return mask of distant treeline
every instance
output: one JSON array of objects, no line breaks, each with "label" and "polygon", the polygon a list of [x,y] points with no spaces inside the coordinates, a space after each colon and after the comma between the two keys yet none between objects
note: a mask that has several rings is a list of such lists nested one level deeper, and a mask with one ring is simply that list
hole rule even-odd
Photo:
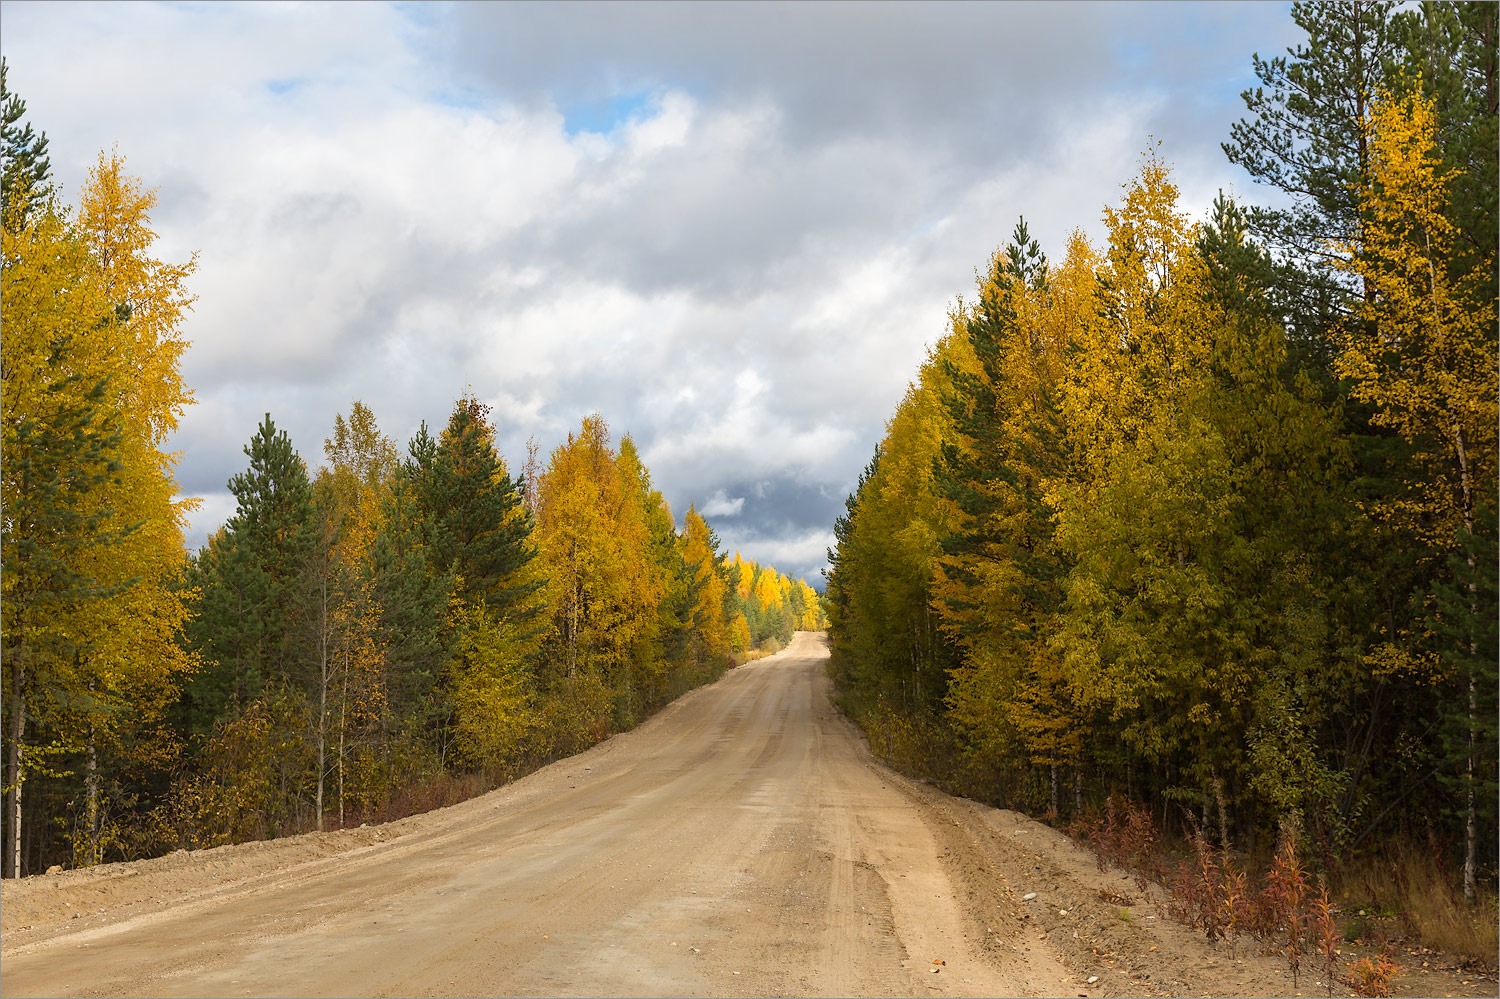
[{"label": "distant treeline", "polygon": [[971,795],[1065,818],[1097,810],[1116,792],[1147,803],[1170,825],[1262,853],[1284,836],[1306,837],[1328,861],[1347,857],[1398,831],[1433,845],[1467,895],[1495,874],[1497,717],[1496,5],[1320,3],[1293,6],[1308,40],[1291,55],[1254,64],[1261,81],[1224,151],[1257,179],[1285,193],[1284,208],[1245,207],[1221,197],[1206,220],[1185,218],[1169,170],[1153,153],[1106,214],[1102,247],[1077,236],[1051,261],[1020,224],[924,363],[839,521],[827,591],[834,674],[842,701],[882,751],[906,767],[938,774]]},{"label": "distant treeline", "polygon": [[51,190],[45,138],[23,123],[24,103],[4,93],[3,530],[4,873],[10,876],[391,818],[462,798],[631,726],[681,693],[823,621],[816,593],[804,582],[723,552],[711,527],[690,507],[679,527],[628,435],[615,444],[603,419],[592,415],[542,464],[534,442],[519,476],[499,456],[487,406],[461,398],[435,434],[424,425],[401,455],[361,402],[336,419],[315,472],[267,415],[245,450],[249,467],[229,482],[238,510],[198,554],[184,557],[183,531],[191,502],[181,497],[164,444],[192,396],[177,372],[191,263],[173,266],[151,258],[153,200],[112,156],[101,157],[72,211]]}]

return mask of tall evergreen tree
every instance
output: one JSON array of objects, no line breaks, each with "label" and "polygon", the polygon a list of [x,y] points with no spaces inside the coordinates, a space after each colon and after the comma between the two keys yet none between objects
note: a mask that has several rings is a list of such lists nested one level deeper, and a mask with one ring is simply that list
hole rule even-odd
[{"label": "tall evergreen tree", "polygon": [[[1251,208],[1248,215],[1253,232],[1298,264],[1320,264],[1330,259],[1329,239],[1347,239],[1357,230],[1359,214],[1357,191],[1368,175],[1370,153],[1361,125],[1373,93],[1386,82],[1401,52],[1392,20],[1394,0],[1315,0],[1292,4],[1292,18],[1307,34],[1307,42],[1268,60],[1253,56],[1253,68],[1262,85],[1241,95],[1253,117],[1235,123],[1223,148],[1230,160],[1243,166],[1257,182],[1274,187],[1292,200],[1290,208]],[[1317,288],[1322,269],[1303,269],[1300,274],[1311,290]]]},{"label": "tall evergreen tree", "polygon": [[954,527],[943,539],[933,596],[945,629],[965,650],[963,667],[956,669],[950,702],[955,720],[984,754],[994,758],[1013,745],[1034,765],[1046,768],[1051,810],[1060,811],[1060,768],[1077,762],[1083,728],[1067,708],[1054,658],[1045,652],[1065,565],[1052,541],[1054,515],[1045,494],[1048,481],[1059,477],[1066,459],[1055,379],[1068,346],[1045,321],[1052,298],[1047,260],[1022,219],[1015,228],[1011,243],[995,256],[976,303],[959,327],[972,361],[946,360],[945,368],[952,385],[944,400],[953,429],[933,467],[933,488],[956,512]]},{"label": "tall evergreen tree", "polygon": [[[1046,614],[1055,606],[1059,568],[1049,552],[1052,517],[1042,494],[1044,478],[1056,473],[1061,457],[1060,418],[1053,386],[1046,380],[1055,346],[1043,344],[1036,330],[1026,330],[1017,313],[1017,302],[1027,295],[1046,295],[1047,260],[1022,220],[1017,224],[1010,245],[995,257],[992,274],[982,287],[978,305],[964,321],[963,330],[979,368],[967,371],[951,359],[944,363],[954,388],[944,400],[953,423],[955,440],[944,443],[935,470],[935,489],[959,509],[961,526],[943,539],[944,567],[952,585],[943,599],[949,618],[966,637],[973,638],[975,611],[998,595],[983,592],[976,574],[982,565],[1009,564],[1019,573],[1010,584],[1027,604]],[[1028,383],[1017,384],[1015,367],[1030,368]],[[1009,622],[1003,630],[1014,631],[1020,622]]]},{"label": "tall evergreen tree", "polygon": [[367,572],[380,607],[381,640],[387,654],[387,686],[397,720],[430,721],[431,695],[450,653],[451,636],[446,625],[447,605],[456,578],[450,567],[432,564],[430,540],[432,525],[422,518],[409,472],[404,468],[395,477],[382,503],[382,521],[371,551]]},{"label": "tall evergreen tree", "polygon": [[488,407],[469,397],[458,401],[440,438],[433,442],[424,425],[412,443],[408,469],[421,507],[435,528],[430,539],[433,565],[456,572],[461,593],[467,600],[482,599],[496,613],[532,621],[537,612],[526,599],[538,589],[537,581],[522,578],[524,570],[537,553],[531,541],[531,518],[521,503],[522,481],[511,478],[495,448],[493,427],[488,423]]},{"label": "tall evergreen tree", "polygon": [[233,476],[228,484],[237,501],[237,511],[200,554],[198,567],[203,591],[199,614],[189,633],[206,666],[187,691],[194,727],[203,732],[224,713],[258,700],[270,683],[308,684],[314,653],[307,629],[311,607],[311,575],[319,542],[312,488],[305,465],[286,436],[267,414],[244,452],[251,460],[247,471]]}]

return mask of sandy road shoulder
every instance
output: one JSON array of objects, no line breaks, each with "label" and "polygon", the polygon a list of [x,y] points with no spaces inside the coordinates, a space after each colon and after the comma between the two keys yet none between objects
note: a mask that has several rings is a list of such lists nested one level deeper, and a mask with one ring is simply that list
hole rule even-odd
[{"label": "sandy road shoulder", "polygon": [[968,939],[980,941],[997,966],[1018,966],[1023,980],[1043,986],[1042,993],[1084,996],[1238,995],[1269,996],[1292,995],[1292,981],[1282,961],[1261,955],[1248,945],[1212,944],[1200,935],[1164,918],[1164,896],[1153,886],[1143,893],[1131,877],[1120,871],[1100,871],[1093,854],[1059,831],[1022,814],[955,797],[892,770],[865,753],[865,762],[911,800],[931,831],[947,875],[962,898]]}]

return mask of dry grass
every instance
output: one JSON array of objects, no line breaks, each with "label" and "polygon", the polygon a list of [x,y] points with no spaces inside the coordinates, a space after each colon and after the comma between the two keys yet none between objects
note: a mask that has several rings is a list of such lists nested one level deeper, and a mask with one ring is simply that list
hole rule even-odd
[{"label": "dry grass", "polygon": [[781,650],[783,646],[775,637],[767,639],[759,648],[755,648],[731,654],[731,658],[735,666],[741,666],[749,662],[773,655]]},{"label": "dry grass", "polygon": [[404,786],[380,805],[349,824],[357,825],[363,821],[379,824],[457,804],[491,790],[495,785],[488,775],[480,773],[453,773],[443,772]]},{"label": "dry grass", "polygon": [[[1356,914],[1363,908],[1373,919],[1369,925],[1378,926],[1378,914],[1388,913],[1408,935],[1418,939],[1423,946],[1455,955],[1472,964],[1493,968],[1500,950],[1500,906],[1493,890],[1484,890],[1474,906],[1466,902],[1452,872],[1441,862],[1442,851],[1407,838],[1388,842],[1377,855],[1362,858],[1345,866],[1340,878],[1345,914]],[[1366,922],[1356,917],[1355,928]]]},{"label": "dry grass", "polygon": [[[1404,837],[1389,839],[1377,850],[1333,870],[1337,906],[1324,885],[1315,894],[1311,876],[1293,850],[1281,851],[1262,877],[1249,876],[1229,855],[1196,840],[1194,855],[1173,864],[1161,850],[1149,811],[1124,799],[1111,797],[1106,812],[1074,822],[1071,832],[1097,852],[1101,871],[1109,864],[1134,869],[1141,880],[1161,883],[1171,894],[1170,914],[1183,923],[1204,930],[1210,939],[1248,930],[1277,945],[1291,963],[1295,982],[1303,956],[1322,961],[1325,978],[1335,978],[1341,939],[1380,948],[1380,954],[1348,965],[1346,982],[1362,996],[1387,995],[1391,975],[1400,969],[1389,957],[1394,942],[1451,955],[1472,968],[1494,970],[1500,950],[1500,906],[1493,888],[1485,887],[1475,905],[1466,902],[1441,845]],[[1154,865],[1149,875],[1141,866]]]}]

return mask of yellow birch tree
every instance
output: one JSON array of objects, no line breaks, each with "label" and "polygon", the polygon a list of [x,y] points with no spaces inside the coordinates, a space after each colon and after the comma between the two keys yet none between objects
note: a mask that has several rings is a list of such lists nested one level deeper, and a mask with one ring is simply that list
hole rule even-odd
[{"label": "yellow birch tree", "polygon": [[176,695],[181,678],[195,666],[179,637],[194,595],[182,585],[185,517],[198,501],[182,497],[173,471],[179,456],[161,450],[192,397],[178,370],[187,342],[180,330],[193,301],[183,288],[197,261],[169,265],[151,256],[150,212],[157,197],[124,171],[124,160],[116,154],[101,154],[81,193],[77,226],[88,247],[108,310],[95,335],[111,339],[111,389],[122,420],[119,476],[90,497],[105,531],[119,534],[118,542],[80,551],[75,570],[97,582],[106,595],[78,606],[68,618],[79,650],[71,682],[82,695],[69,727],[83,747],[84,794],[79,827],[74,834],[74,861],[81,866],[100,862],[111,837],[103,785],[106,765],[120,766],[127,751],[138,763],[161,765],[169,759],[174,747],[141,737]]}]

